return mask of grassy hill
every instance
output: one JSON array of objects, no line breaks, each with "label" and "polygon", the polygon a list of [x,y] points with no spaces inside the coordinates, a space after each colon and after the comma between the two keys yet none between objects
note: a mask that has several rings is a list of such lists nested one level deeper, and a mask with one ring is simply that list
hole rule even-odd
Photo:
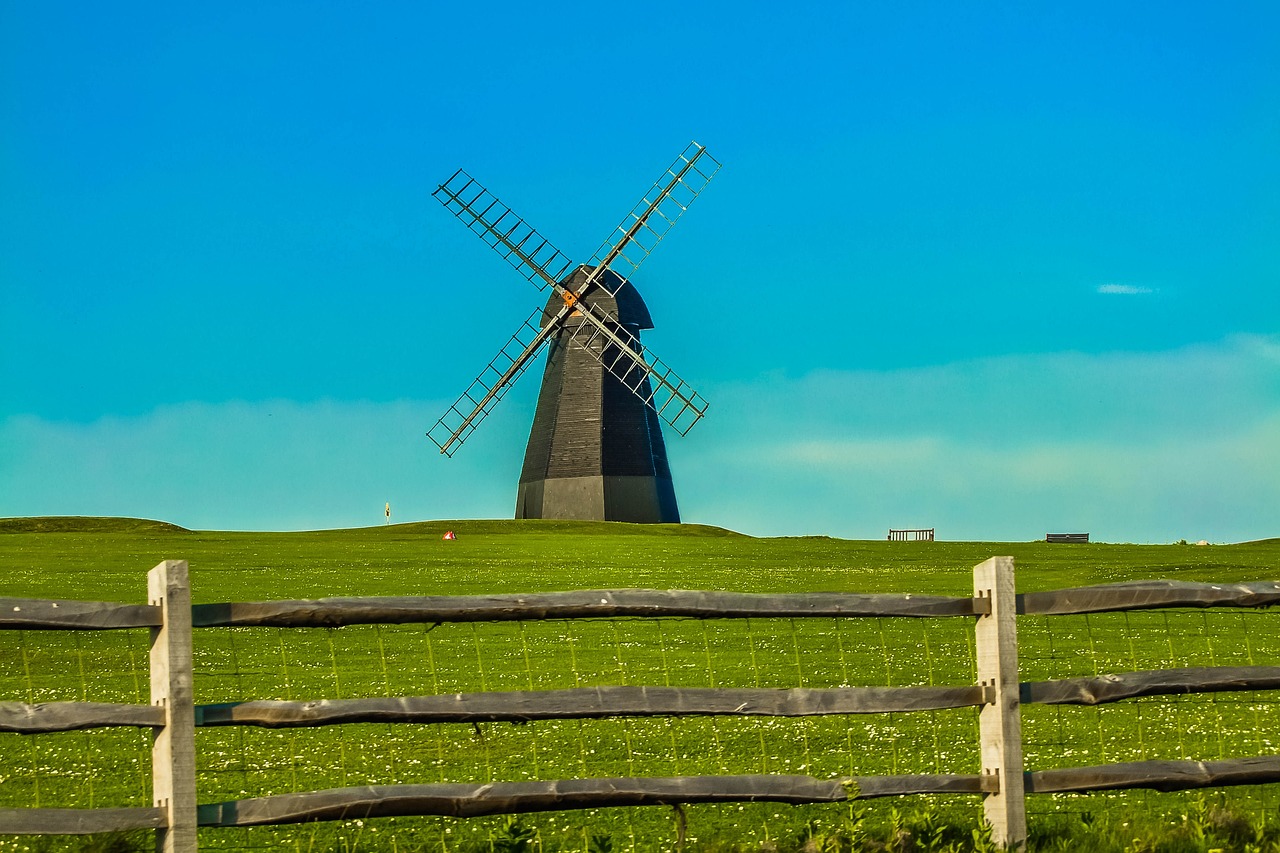
[{"label": "grassy hill", "polygon": [[[1280,540],[1220,546],[958,542],[898,542],[843,540],[823,537],[755,538],[711,526],[530,520],[459,520],[412,523],[343,530],[280,533],[193,531],[162,522],[131,519],[59,518],[0,519],[0,595],[137,601],[143,595],[145,572],[162,559],[186,559],[191,565],[195,601],[365,595],[394,595],[536,591],[580,588],[704,588],[757,592],[802,591],[907,592],[962,595],[971,589],[970,568],[991,555],[1015,556],[1021,590],[1154,578],[1212,581],[1260,580],[1280,576]],[[456,532],[457,541],[440,540],[446,529]]]},{"label": "grassy hill", "polygon": [[0,518],[0,534],[13,533],[142,533],[167,532],[186,533],[187,529],[166,522],[131,518],[70,516]]},{"label": "grassy hill", "polygon": [[[459,520],[295,533],[191,531],[161,522],[129,519],[0,519],[0,596],[143,601],[148,569],[163,559],[189,560],[196,603],[333,596],[464,594],[637,587],[774,592],[824,591],[971,594],[973,566],[993,555],[1014,555],[1021,591],[1153,578],[1227,582],[1280,578],[1280,539],[1225,546],[855,541],[820,537],[756,538],[713,527],[541,521]],[[356,626],[340,629],[201,629],[196,634],[197,701],[449,694],[481,690],[554,689],[613,683],[762,687],[972,683],[971,620],[783,620],[751,619]],[[662,718],[471,725],[397,726],[366,724],[306,730],[209,729],[198,732],[201,801],[359,784],[726,773],[808,773],[822,778],[855,773],[976,772],[972,709],[957,711],[801,719]],[[1024,709],[1030,767],[1074,766],[1101,752],[1107,760],[1265,754],[1264,732],[1280,731],[1280,706],[1270,694],[1245,701],[1224,693],[1222,701],[1195,696],[1085,710],[1040,706]],[[1020,622],[1020,650],[1027,679],[1181,666],[1259,664],[1278,659],[1274,614],[1152,612]],[[662,808],[524,817],[540,847],[500,846],[510,825],[494,820],[402,819],[202,834],[202,848],[487,851],[501,849],[583,850],[673,849],[673,817]],[[130,729],[38,736],[0,735],[0,805],[146,805],[148,733]],[[147,632],[27,632],[0,632],[0,701],[146,701]],[[892,837],[900,807],[922,834],[942,826],[939,808],[964,828],[977,823],[972,799],[915,800],[851,807],[690,806],[688,851],[800,851],[810,834],[847,830],[863,817]],[[1188,796],[1132,794],[1063,801],[1039,798],[1033,827],[1085,809],[1115,810],[1116,838],[1133,839],[1129,814],[1150,811],[1154,822],[1187,807]],[[1274,809],[1274,794],[1232,801]]]}]

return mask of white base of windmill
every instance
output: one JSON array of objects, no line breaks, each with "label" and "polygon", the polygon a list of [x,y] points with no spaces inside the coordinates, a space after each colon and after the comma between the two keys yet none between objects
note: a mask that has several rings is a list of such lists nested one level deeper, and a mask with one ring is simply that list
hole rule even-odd
[{"label": "white base of windmill", "polygon": [[537,518],[548,519],[607,520],[637,523],[679,523],[679,516],[673,484],[670,479],[647,476],[587,476],[533,481],[519,484],[515,515],[516,519]]}]

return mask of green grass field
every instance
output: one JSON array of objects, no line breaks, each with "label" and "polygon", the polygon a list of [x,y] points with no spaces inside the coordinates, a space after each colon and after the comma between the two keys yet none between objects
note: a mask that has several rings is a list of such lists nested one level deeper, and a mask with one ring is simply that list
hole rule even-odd
[{"label": "green grass field", "polygon": [[[771,592],[832,591],[969,595],[972,566],[995,554],[1016,557],[1020,592],[1145,578],[1229,582],[1280,578],[1280,540],[1223,546],[1048,545],[1044,543],[896,543],[807,538],[757,539],[706,527],[510,521],[455,521],[307,533],[214,533],[130,520],[0,519],[0,596],[144,601],[147,570],[162,559],[189,560],[195,603],[332,596],[463,594],[641,587]],[[972,621],[956,620],[640,620],[314,629],[196,629],[197,703],[269,698],[331,698],[627,684],[764,687],[973,683]],[[975,712],[957,711],[812,719],[668,719],[431,726],[353,725],[310,730],[207,729],[198,731],[200,802],[360,784],[728,773],[804,773],[819,777],[919,772],[977,772]],[[1100,708],[1026,707],[1024,725],[1028,769],[1154,758],[1213,758],[1274,753],[1280,743],[1280,699],[1262,693],[1144,699]],[[1023,680],[1184,666],[1280,663],[1280,621],[1271,613],[1218,610],[1021,619]],[[673,850],[678,823],[668,808],[529,815],[513,829],[503,820],[393,819],[253,830],[203,830],[203,848],[518,850],[522,831],[532,833],[532,850]],[[0,735],[0,806],[149,805],[148,734],[131,730],[99,730],[40,736]],[[688,807],[686,850],[796,849],[836,833],[885,832],[912,820],[917,839],[978,825],[976,798],[917,800],[796,809],[768,804]],[[0,700],[146,701],[146,632],[24,632],[0,632]],[[1265,823],[1280,799],[1275,791],[1254,787],[1209,796],[1134,793],[1031,798],[1032,831],[1048,850],[1064,821],[1105,823],[1123,835],[1129,818],[1176,832],[1183,815],[1240,814]],[[44,848],[11,838],[0,849]]]}]

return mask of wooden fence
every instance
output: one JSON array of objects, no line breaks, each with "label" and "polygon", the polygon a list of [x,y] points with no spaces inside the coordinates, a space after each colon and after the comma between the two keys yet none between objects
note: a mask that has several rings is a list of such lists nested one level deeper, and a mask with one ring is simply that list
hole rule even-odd
[{"label": "wooden fence", "polygon": [[[1269,755],[1214,761],[1144,761],[1037,771],[1023,768],[1019,707],[1025,703],[1096,705],[1150,695],[1280,689],[1280,666],[1210,667],[1134,672],[1036,682],[1019,682],[1016,615],[1064,615],[1162,608],[1265,607],[1280,603],[1280,582],[1217,585],[1154,581],[1015,594],[1013,558],[995,557],[975,567],[973,597],[823,593],[767,595],[686,591],[618,590],[487,596],[358,598],[191,605],[186,562],[166,561],[149,572],[149,605],[0,598],[0,629],[90,630],[148,628],[151,633],[151,705],[82,702],[0,703],[0,731],[32,734],[111,726],[147,727],[154,732],[152,765],[155,806],[147,808],[0,808],[0,834],[77,834],[143,828],[156,830],[160,851],[194,851],[197,827],[249,826],[402,815],[472,816],[615,806],[760,801],[800,804],[925,793],[979,794],[996,842],[1018,847],[1026,838],[1025,795],[1131,788],[1166,790],[1280,782],[1280,756]],[[618,618],[974,617],[978,684],[950,686],[735,689],[625,686],[316,701],[251,701],[212,705],[193,704],[192,628],[238,626],[333,627],[346,625]],[[982,773],[893,775],[822,779],[801,775],[684,776],[456,784],[383,785],[295,793],[208,804],[197,804],[195,726],[307,727],[360,722],[427,723],[688,715],[761,715],[787,717],[921,711],[978,706]]]}]

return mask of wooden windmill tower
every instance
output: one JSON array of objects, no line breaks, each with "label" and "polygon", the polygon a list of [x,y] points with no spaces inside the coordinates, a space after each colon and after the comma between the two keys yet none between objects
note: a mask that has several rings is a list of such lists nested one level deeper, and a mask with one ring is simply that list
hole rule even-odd
[{"label": "wooden windmill tower", "polygon": [[545,346],[549,353],[518,488],[516,517],[652,522],[680,521],[660,420],[684,436],[706,411],[706,402],[669,368],[640,345],[639,331],[653,327],[647,307],[630,280],[639,266],[721,167],[698,143],[691,143],[601,246],[589,264],[576,265],[466,173],[460,170],[432,194],[533,284],[552,291],[546,305],[536,309],[427,435],[450,457]]}]

